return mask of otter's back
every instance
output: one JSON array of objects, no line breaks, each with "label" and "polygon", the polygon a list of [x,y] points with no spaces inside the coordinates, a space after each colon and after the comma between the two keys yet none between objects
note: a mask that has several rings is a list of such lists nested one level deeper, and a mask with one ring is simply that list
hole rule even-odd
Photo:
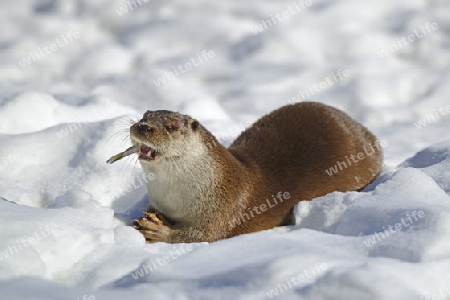
[{"label": "otter's back", "polygon": [[292,190],[298,188],[300,181],[306,185],[329,184],[331,190],[345,190],[362,188],[374,178],[373,172],[368,172],[367,178],[360,183],[354,182],[354,174],[361,174],[361,168],[371,167],[377,175],[380,171],[382,157],[380,153],[376,156],[366,158],[365,164],[355,165],[350,169],[332,176],[327,175],[326,170],[333,166],[339,161],[343,161],[352,154],[356,155],[370,144],[375,145],[376,138],[363,126],[341,111],[323,104],[310,102],[303,102],[285,106],[263,117],[240,135],[229,148],[230,151],[245,156],[267,175],[267,180],[278,181],[282,178],[284,187],[288,186]]}]

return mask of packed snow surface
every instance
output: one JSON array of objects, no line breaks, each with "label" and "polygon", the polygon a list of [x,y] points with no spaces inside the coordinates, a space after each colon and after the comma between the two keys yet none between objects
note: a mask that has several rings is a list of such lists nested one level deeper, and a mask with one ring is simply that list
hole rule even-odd
[{"label": "packed snow surface", "polygon": [[[279,1],[135,0],[123,1],[54,0],[2,0],[0,22],[0,299],[6,299],[109,299],[450,299],[450,2],[446,0],[329,0]],[[362,192],[332,193],[295,206],[296,225],[236,237],[212,243],[182,244],[146,244],[141,234],[124,223],[140,216],[146,205],[145,177],[134,155],[109,166],[105,160],[130,146],[127,134],[128,126],[148,109],[167,109],[189,114],[198,119],[227,146],[241,131],[264,114],[285,104],[310,100],[339,107],[374,132],[386,144],[383,174]]]}]

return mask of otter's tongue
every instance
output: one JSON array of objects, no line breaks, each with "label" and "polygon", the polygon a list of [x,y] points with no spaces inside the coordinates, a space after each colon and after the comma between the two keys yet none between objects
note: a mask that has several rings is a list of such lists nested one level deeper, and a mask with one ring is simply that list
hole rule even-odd
[{"label": "otter's tongue", "polygon": [[146,146],[147,145],[142,145],[139,150],[139,158],[144,159],[154,160],[155,159],[156,151],[150,147]]}]

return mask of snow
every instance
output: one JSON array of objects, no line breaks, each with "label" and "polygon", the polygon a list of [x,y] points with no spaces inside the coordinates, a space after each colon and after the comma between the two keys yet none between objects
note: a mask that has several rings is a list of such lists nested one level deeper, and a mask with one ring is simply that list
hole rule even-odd
[{"label": "snow", "polygon": [[[116,11],[127,6],[127,1],[39,0],[3,0],[0,15],[0,229],[0,299],[270,299],[448,299],[450,295],[450,159],[449,115],[450,45],[450,3],[446,0],[379,0],[311,0],[312,4],[254,35],[255,28],[293,6],[293,1],[181,1],[140,0],[141,5],[121,15]],[[111,165],[106,164],[107,158],[128,148],[127,129],[148,109],[168,109],[190,114],[198,119],[226,145],[260,116],[290,102],[294,99],[319,101],[340,108],[362,123],[388,144],[384,149],[385,161],[382,175],[362,192],[332,193],[308,202],[300,202],[295,209],[296,225],[236,237],[212,243],[182,244],[146,244],[140,233],[125,224],[140,216],[146,205],[145,179],[135,158],[130,157]],[[417,32],[423,36],[395,50],[392,45]],[[190,62],[192,69],[171,77],[167,73]],[[53,44],[53,51],[34,60],[31,56]],[[198,58],[206,51],[214,51],[214,56],[200,63]],[[333,82],[318,90],[312,88],[322,82]],[[424,32],[433,22],[439,27]],[[156,84],[164,75],[167,80],[164,84]],[[332,77],[345,71],[348,76]],[[30,65],[20,66],[28,59]]]}]

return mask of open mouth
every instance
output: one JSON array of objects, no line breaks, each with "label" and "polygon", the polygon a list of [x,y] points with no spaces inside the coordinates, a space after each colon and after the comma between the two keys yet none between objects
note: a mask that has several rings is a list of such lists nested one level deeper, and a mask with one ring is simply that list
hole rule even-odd
[{"label": "open mouth", "polygon": [[139,159],[148,160],[155,160],[156,154],[156,150],[152,149],[152,148],[145,145],[141,145],[139,149]]}]

